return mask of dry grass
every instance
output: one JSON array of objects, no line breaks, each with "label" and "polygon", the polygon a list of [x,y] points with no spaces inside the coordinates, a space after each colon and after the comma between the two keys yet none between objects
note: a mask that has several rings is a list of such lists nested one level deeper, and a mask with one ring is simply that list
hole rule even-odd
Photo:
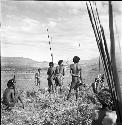
[{"label": "dry grass", "polygon": [[[6,86],[7,81],[12,78],[15,73],[16,76],[16,85],[18,88],[23,90],[22,97],[25,107],[24,109],[21,108],[21,104],[18,103],[12,110],[12,111],[8,112],[3,110],[1,110],[1,124],[4,125],[55,125],[76,125],[80,124],[85,125],[90,125],[92,121],[91,118],[91,110],[88,108],[94,105],[92,103],[89,99],[89,98],[88,94],[93,95],[92,89],[87,92],[81,92],[79,93],[79,97],[77,103],[75,100],[75,95],[76,94],[72,93],[71,98],[67,101],[66,102],[66,97],[68,93],[68,89],[67,87],[70,82],[71,82],[71,78],[69,72],[69,70],[67,70],[66,75],[64,79],[64,84],[63,93],[62,95],[58,94],[57,95],[53,94],[48,94],[44,89],[42,89],[47,87],[47,79],[46,70],[41,71],[41,83],[40,87],[35,86],[34,80],[34,76],[35,72],[31,71],[20,71],[16,72],[12,71],[1,71],[1,95]],[[83,67],[83,71],[82,69],[84,82],[88,87],[93,81],[94,83],[94,78],[99,74],[98,70],[99,69],[94,66],[91,66],[87,67]],[[103,73],[103,71],[100,72]]]}]

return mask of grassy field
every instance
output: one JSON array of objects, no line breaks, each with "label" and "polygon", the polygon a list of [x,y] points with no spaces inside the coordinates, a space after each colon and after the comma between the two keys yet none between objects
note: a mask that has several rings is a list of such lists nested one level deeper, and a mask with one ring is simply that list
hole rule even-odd
[{"label": "grassy field", "polygon": [[[6,87],[7,81],[12,78],[13,78],[14,74],[16,78],[16,86],[24,90],[30,90],[34,88],[38,88],[35,85],[35,81],[34,76],[36,72],[37,71],[15,71],[17,72],[13,71],[1,71],[1,91],[2,89],[1,93]],[[99,74],[98,70],[99,69],[94,66],[94,65],[92,66],[83,66],[82,69],[82,76],[84,80],[85,84],[89,85],[90,84],[93,82],[94,82],[94,78]],[[43,88],[47,88],[47,74],[46,76],[47,71],[46,70],[42,70],[41,73],[40,80],[41,82],[40,87]],[[64,81],[64,85],[68,86],[67,85],[71,82],[71,77],[69,71],[69,69],[67,69],[65,74]],[[102,69],[101,72],[102,73],[103,73]]]},{"label": "grassy field", "polygon": [[[40,87],[35,86],[34,77],[35,71],[15,71],[17,72],[11,71],[1,71],[1,95],[6,86],[7,81],[13,77],[15,74],[16,78],[16,84],[17,88],[24,90],[21,96],[24,103],[25,107],[24,109],[21,108],[21,104],[19,103],[13,108],[11,112],[6,112],[8,111],[1,110],[1,124],[4,125],[56,125],[91,125],[92,120],[91,117],[91,111],[92,111],[90,107],[94,107],[91,101],[89,100],[88,95],[93,95],[91,88],[88,92],[80,91],[78,101],[76,102],[75,98],[75,94],[73,91],[70,98],[67,102],[66,99],[68,93],[68,89],[67,86],[71,81],[71,77],[68,69],[67,68],[66,73],[66,74],[64,78],[64,82],[63,93],[61,94],[50,94],[42,89],[42,90],[39,88],[47,88],[47,79],[46,70],[42,70],[41,73],[40,81],[41,81]],[[103,70],[101,68],[101,72],[98,71],[98,66],[94,65],[82,66],[82,74],[83,80],[87,87],[91,85],[94,81],[95,77],[100,73],[103,73]],[[105,83],[106,85],[106,81],[105,79]]]}]

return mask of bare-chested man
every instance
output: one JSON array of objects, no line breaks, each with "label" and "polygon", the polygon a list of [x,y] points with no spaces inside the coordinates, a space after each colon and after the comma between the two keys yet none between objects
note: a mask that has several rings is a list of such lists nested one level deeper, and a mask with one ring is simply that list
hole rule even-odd
[{"label": "bare-chested man", "polygon": [[2,102],[5,107],[6,110],[11,110],[12,107],[14,107],[16,102],[18,102],[19,99],[20,101],[22,104],[22,105],[24,109],[24,105],[20,97],[20,95],[21,93],[17,95],[15,88],[15,84],[14,86],[15,81],[16,80],[12,79],[8,81],[7,86],[9,88],[6,88],[3,94],[3,98]]},{"label": "bare-chested man", "polygon": [[58,62],[58,66],[56,67],[55,74],[55,87],[56,85],[55,89],[56,89],[58,85],[60,88],[60,93],[62,91],[63,79],[64,74],[65,76],[65,72],[64,69],[65,71],[63,64],[63,60],[59,60]]},{"label": "bare-chested man", "polygon": [[39,67],[38,72],[35,73],[35,84],[36,86],[40,86],[40,71],[41,69]]},{"label": "bare-chested man", "polygon": [[70,67],[70,73],[72,77],[72,81],[70,86],[69,95],[68,93],[67,100],[68,100],[72,89],[74,89],[76,92],[76,101],[78,97],[78,86],[82,81],[82,75],[81,70],[82,70],[80,65],[78,63],[80,59],[78,56],[74,56],[73,60],[74,64],[71,64]]},{"label": "bare-chested man", "polygon": [[48,79],[47,77],[48,83],[48,88],[49,94],[52,90],[54,93],[54,83],[53,82],[55,70],[54,69],[54,64],[55,63],[51,62],[49,64],[48,72],[47,70]]}]

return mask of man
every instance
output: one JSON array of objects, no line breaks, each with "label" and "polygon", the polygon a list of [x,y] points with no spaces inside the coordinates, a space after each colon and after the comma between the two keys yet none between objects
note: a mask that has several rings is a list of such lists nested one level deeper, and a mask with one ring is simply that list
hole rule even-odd
[{"label": "man", "polygon": [[7,88],[5,90],[3,94],[3,97],[2,104],[6,107],[5,110],[11,110],[13,106],[14,108],[15,104],[16,103],[18,102],[19,99],[22,104],[22,105],[24,109],[24,105],[20,97],[20,95],[21,93],[17,95],[15,88],[14,82],[15,84],[15,79],[10,79],[12,80],[9,80],[7,84]]},{"label": "man", "polygon": [[48,83],[48,88],[49,94],[52,90],[54,93],[54,89],[53,82],[55,70],[54,69],[54,64],[55,63],[51,62],[49,63],[49,67],[47,72],[48,78],[47,77]]},{"label": "man", "polygon": [[70,67],[70,73],[72,77],[72,79],[70,87],[69,93],[67,97],[67,101],[68,100],[72,89],[74,89],[76,92],[76,101],[78,97],[78,90],[77,90],[80,84],[82,84],[82,75],[81,70],[82,70],[80,65],[78,63],[80,59],[78,56],[74,56],[73,60],[74,64],[71,64]]},{"label": "man", "polygon": [[41,68],[38,69],[39,76],[40,76],[41,70]]},{"label": "man", "polygon": [[40,69],[37,70],[39,71],[35,73],[35,83],[37,86],[40,85]]},{"label": "man", "polygon": [[63,64],[63,60],[59,60],[58,62],[58,66],[56,67],[55,74],[55,91],[58,85],[60,88],[60,93],[62,90],[63,81],[63,77],[65,74],[65,70]]}]

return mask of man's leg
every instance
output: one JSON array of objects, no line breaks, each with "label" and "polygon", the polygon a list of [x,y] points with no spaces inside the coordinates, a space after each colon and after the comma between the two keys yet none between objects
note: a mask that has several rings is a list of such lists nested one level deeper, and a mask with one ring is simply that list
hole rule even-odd
[{"label": "man's leg", "polygon": [[9,109],[9,104],[5,104],[3,100],[2,103],[1,109],[5,110],[9,110],[10,108]]},{"label": "man's leg", "polygon": [[24,105],[20,96],[19,95],[18,99],[22,104],[23,109],[24,109]]},{"label": "man's leg", "polygon": [[60,79],[60,91],[61,95],[62,93],[63,89],[62,91],[63,87],[63,76],[61,76]]},{"label": "man's leg", "polygon": [[76,88],[76,102],[78,98],[78,88]]},{"label": "man's leg", "polygon": [[40,84],[40,81],[38,77],[37,79],[37,86],[41,85]]},{"label": "man's leg", "polygon": [[69,92],[67,96],[67,101],[69,98],[71,93],[72,87],[72,81],[71,83]]},{"label": "man's leg", "polygon": [[54,86],[53,79],[51,79],[51,90],[54,94]]},{"label": "man's leg", "polygon": [[36,87],[38,83],[36,82],[38,82],[36,77],[35,80]]},{"label": "man's leg", "polygon": [[51,82],[49,78],[48,80],[48,91],[50,94],[51,88],[51,83],[49,82]]},{"label": "man's leg", "polygon": [[57,94],[57,88],[59,84],[58,81],[58,77],[56,77],[55,82],[55,91]]}]

